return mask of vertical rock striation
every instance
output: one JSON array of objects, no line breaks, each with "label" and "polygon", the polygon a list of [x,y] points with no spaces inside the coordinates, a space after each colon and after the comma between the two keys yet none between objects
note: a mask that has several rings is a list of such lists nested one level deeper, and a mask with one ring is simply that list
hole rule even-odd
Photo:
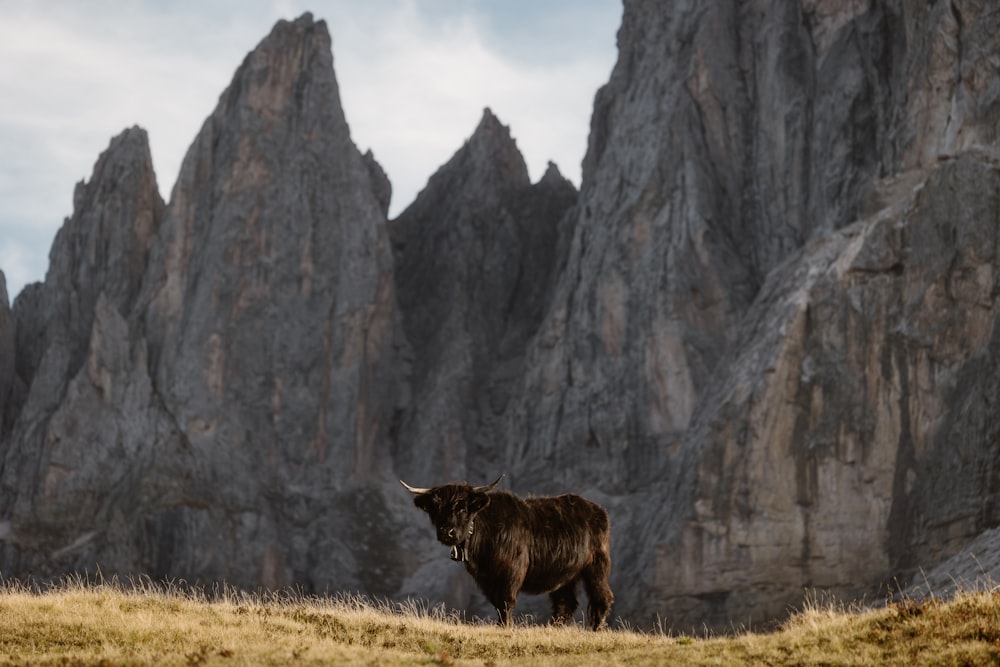
[{"label": "vertical rock striation", "polygon": [[[137,320],[146,333],[156,388],[181,438],[171,501],[145,520],[149,543],[160,545],[150,568],[159,575],[178,576],[193,569],[208,579],[225,579],[246,585],[367,588],[385,594],[395,589],[394,574],[369,568],[367,550],[391,554],[392,522],[385,520],[379,485],[390,477],[386,438],[400,375],[392,262],[383,204],[373,190],[371,167],[353,144],[341,108],[326,25],[306,15],[294,22],[281,22],[244,61],[187,154],[142,287],[145,309]],[[355,515],[355,507],[368,506],[368,519]]]},{"label": "vertical rock striation", "polygon": [[96,163],[91,180],[76,187],[73,214],[57,234],[45,283],[27,288],[13,305],[16,334],[15,397],[7,411],[14,421],[0,469],[0,513],[7,526],[2,547],[4,572],[44,575],[72,570],[99,550],[113,568],[119,561],[111,553],[130,549],[120,524],[121,512],[137,495],[138,473],[148,464],[155,444],[147,402],[135,393],[148,392],[142,342],[130,340],[125,319],[136,302],[148,251],[165,211],[158,191],[145,131],[134,127],[115,137]]},{"label": "vertical rock striation", "polygon": [[[733,617],[769,619],[800,599],[803,586],[820,586],[848,595],[869,590],[919,559],[940,557],[949,549],[925,550],[913,493],[919,475],[888,430],[858,432],[864,401],[879,403],[859,388],[888,367],[871,354],[854,359],[858,375],[813,406],[789,380],[763,392],[752,389],[772,376],[777,358],[804,359],[806,377],[826,373],[843,380],[845,361],[864,347],[854,341],[838,354],[796,332],[796,308],[847,299],[848,287],[815,280],[838,258],[847,237],[876,212],[906,226],[932,201],[947,201],[953,212],[973,195],[952,197],[945,188],[907,210],[910,193],[947,157],[996,140],[998,94],[987,73],[997,51],[993,14],[981,3],[910,5],[895,3],[687,3],[626,2],[615,71],[597,96],[578,206],[571,213],[572,240],[539,331],[529,343],[520,390],[482,438],[503,446],[511,483],[534,492],[584,488],[613,507],[616,518],[617,609],[627,615],[658,613],[679,623],[727,625]],[[827,481],[818,462],[829,452],[852,451],[862,443],[871,460],[845,455],[866,482],[857,484],[842,474]],[[983,336],[967,333],[956,359],[976,354]],[[816,426],[806,428],[787,411],[805,402]],[[840,326],[825,315],[810,323],[818,336],[837,338],[826,328]],[[992,220],[988,203],[968,213],[979,222]],[[990,522],[981,518],[954,540],[957,544]],[[898,390],[909,401],[923,401],[911,382]],[[923,420],[905,428],[924,431],[940,424]],[[865,322],[869,332],[889,325],[885,319]],[[806,354],[801,345],[819,345],[827,354]],[[904,375],[920,360],[903,354]],[[851,519],[879,527],[858,532]],[[969,448],[990,457],[981,441]]]},{"label": "vertical rock striation", "polygon": [[18,361],[30,393],[4,455],[2,513],[9,526],[4,542],[2,570],[36,574],[101,567],[103,571],[273,587],[295,583],[311,588],[362,588],[389,593],[399,585],[390,569],[368,563],[371,553],[392,555],[392,523],[385,520],[380,484],[389,478],[385,432],[394,410],[400,372],[391,251],[384,214],[385,187],[374,193],[375,159],[364,160],[350,139],[340,104],[326,25],[306,15],[294,22],[280,22],[244,62],[187,154],[168,208],[159,200],[143,132],[133,128],[114,140],[97,164],[91,182],[77,189],[76,211],[55,242],[50,275],[19,323],[43,344],[19,347]]},{"label": "vertical rock striation", "polygon": [[531,457],[540,482],[568,456],[587,459],[590,481],[618,494],[663,476],[725,351],[740,342],[739,324],[769,272],[811,238],[854,221],[869,182],[893,160],[888,118],[895,103],[893,60],[873,64],[898,46],[892,31],[903,29],[889,9],[874,7],[851,19],[822,54],[816,51],[808,8],[795,3],[740,4],[682,2],[665,7],[657,3],[627,2],[619,38],[620,57],[609,83],[597,94],[580,198],[579,215],[567,268],[542,338],[556,343],[537,347],[525,410],[511,419],[512,458]]},{"label": "vertical rock striation", "polygon": [[414,355],[411,389],[414,403],[401,432],[396,457],[397,467],[421,479],[462,478],[473,461],[471,475],[486,475],[504,462],[494,443],[480,441],[479,429],[506,409],[512,379],[520,376],[523,350],[541,320],[559,263],[560,220],[575,202],[575,188],[561,176],[554,164],[537,184],[531,184],[525,163],[506,127],[487,109],[471,138],[432,178],[414,203],[392,223],[400,301],[406,334]]},{"label": "vertical rock striation", "polygon": [[[940,557],[997,520],[986,510],[994,501],[944,502],[962,478],[941,474],[946,442],[969,438],[967,461],[990,461],[992,442],[983,417],[955,402],[959,373],[988,368],[969,359],[990,358],[994,297],[975,285],[992,285],[992,251],[970,256],[963,234],[996,226],[991,161],[973,147],[996,142],[1000,97],[988,73],[997,56],[997,15],[984,3],[779,3],[660,3],[626,1],[617,64],[608,83],[597,95],[571,252],[543,326],[529,349],[522,401],[507,413],[501,435],[518,482],[533,490],[588,486],[614,508],[617,611],[631,617],[655,613],[680,627],[774,618],[801,599],[803,587],[819,587],[847,595],[864,593],[926,559]],[[900,242],[894,259],[869,271],[846,271],[859,245],[875,256],[892,235],[910,236],[920,240]],[[914,318],[949,312],[947,334],[911,336]],[[956,265],[983,307],[974,317],[954,283]],[[916,295],[933,285],[954,295],[929,308]],[[953,265],[933,270],[920,253],[942,253]],[[943,435],[956,410],[965,425]],[[949,469],[964,474],[979,465],[971,463]],[[937,161],[958,154],[963,158],[945,167]],[[974,243],[993,248],[989,234]]]},{"label": "vertical rock striation", "polygon": [[989,405],[995,382],[997,223],[1000,218],[1000,162],[988,153],[969,151],[940,165],[889,208],[809,244],[795,260],[773,272],[744,323],[747,343],[724,358],[726,372],[711,384],[678,458],[688,463],[691,488],[682,496],[661,485],[655,495],[691,507],[682,524],[647,531],[639,570],[652,571],[650,607],[670,609],[677,625],[703,621],[720,627],[733,618],[771,619],[801,601],[803,589],[820,589],[849,600],[906,583],[922,564],[933,564],[997,521],[994,460],[998,453]]}]

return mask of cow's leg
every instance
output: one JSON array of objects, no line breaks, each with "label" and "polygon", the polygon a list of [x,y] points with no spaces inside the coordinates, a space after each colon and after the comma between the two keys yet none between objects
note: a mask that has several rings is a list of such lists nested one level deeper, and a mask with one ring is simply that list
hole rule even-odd
[{"label": "cow's leg", "polygon": [[582,577],[588,599],[587,618],[590,629],[597,630],[605,627],[606,619],[614,599],[613,593],[609,585],[608,580],[610,573],[610,557],[606,548],[598,551],[593,562],[584,571]]},{"label": "cow's leg", "polygon": [[507,573],[500,573],[503,575],[485,581],[480,580],[480,586],[487,599],[497,610],[499,625],[504,626],[509,626],[516,603],[518,591],[518,587],[513,586]]},{"label": "cow's leg", "polygon": [[497,610],[500,626],[510,626],[518,595],[522,587],[528,567],[528,554],[525,547],[521,545],[511,556],[509,560],[503,561],[497,560],[495,569],[490,578],[489,592],[487,596],[489,600]]},{"label": "cow's leg", "polygon": [[549,595],[552,603],[552,621],[553,625],[561,625],[567,622],[571,621],[578,607],[578,601],[576,595],[576,583],[575,581],[554,591]]},{"label": "cow's leg", "polygon": [[512,622],[512,616],[516,603],[516,598],[493,603],[496,608],[498,615],[498,625],[505,627],[509,627]]}]

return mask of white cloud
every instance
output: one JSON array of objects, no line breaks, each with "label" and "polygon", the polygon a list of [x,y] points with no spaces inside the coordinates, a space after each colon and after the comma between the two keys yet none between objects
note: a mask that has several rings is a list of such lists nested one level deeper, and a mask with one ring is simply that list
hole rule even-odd
[{"label": "white cloud", "polygon": [[[234,7],[224,2],[77,2],[58,1],[0,6],[0,143],[5,148],[0,167],[0,268],[6,273],[12,298],[25,282],[43,278],[52,237],[70,211],[74,183],[87,177],[112,136],[134,123],[147,128],[161,192],[167,200],[184,154],[246,53],[254,48],[278,18],[292,18],[312,8],[300,0],[252,0]],[[392,214],[397,214],[473,131],[486,105],[511,129],[535,179],[541,176],[549,158],[557,162],[565,175],[578,183],[594,92],[606,80],[614,60],[614,13],[590,12],[582,3],[563,10],[586,22],[557,21],[551,12],[543,18],[499,16],[501,3],[413,0],[329,1],[313,8],[316,18],[326,18],[332,34],[335,67],[352,136],[361,149],[372,148],[394,185]],[[615,7],[618,0],[588,0],[593,4]],[[605,30],[605,43],[593,44],[595,34]],[[513,34],[506,26],[525,25]]]},{"label": "white cloud", "polygon": [[607,51],[594,56],[528,66],[490,48],[472,14],[464,14],[445,22],[430,23],[410,2],[379,27],[378,32],[352,31],[339,38],[334,28],[334,51],[344,104],[356,143],[372,147],[394,182],[394,213],[410,202],[435,169],[444,163],[472,132],[486,105],[511,129],[535,179],[541,176],[549,159],[556,161],[564,174],[579,184],[580,162],[584,154],[594,91],[607,79],[611,64]]}]

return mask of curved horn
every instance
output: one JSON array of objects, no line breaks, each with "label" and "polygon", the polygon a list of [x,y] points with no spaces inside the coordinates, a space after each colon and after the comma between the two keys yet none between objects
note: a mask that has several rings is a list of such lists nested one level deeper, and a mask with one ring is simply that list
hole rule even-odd
[{"label": "curved horn", "polygon": [[399,480],[402,485],[410,492],[415,495],[419,495],[427,493],[432,489],[428,488],[421,488],[413,487],[401,480]]},{"label": "curved horn", "polygon": [[506,473],[502,473],[493,483],[485,486],[474,487],[472,491],[477,492],[485,493],[490,491],[499,484],[499,483],[504,477]]}]

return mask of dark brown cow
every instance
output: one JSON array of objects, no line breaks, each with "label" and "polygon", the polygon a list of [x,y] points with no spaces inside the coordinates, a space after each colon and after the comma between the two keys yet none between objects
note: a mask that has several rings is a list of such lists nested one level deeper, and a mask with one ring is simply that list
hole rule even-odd
[{"label": "dark brown cow", "polygon": [[549,593],[553,608],[553,623],[560,624],[572,619],[578,606],[576,590],[581,581],[588,597],[587,619],[589,628],[603,628],[614,598],[608,583],[610,568],[610,526],[607,512],[600,506],[577,495],[520,498],[509,492],[493,490],[503,475],[492,484],[475,488],[467,484],[450,484],[429,488],[414,488],[400,481],[414,496],[415,505],[427,513],[436,529],[438,541],[452,548],[452,559],[462,562],[490,603],[496,607],[501,625],[509,625],[519,591],[534,594]]}]

